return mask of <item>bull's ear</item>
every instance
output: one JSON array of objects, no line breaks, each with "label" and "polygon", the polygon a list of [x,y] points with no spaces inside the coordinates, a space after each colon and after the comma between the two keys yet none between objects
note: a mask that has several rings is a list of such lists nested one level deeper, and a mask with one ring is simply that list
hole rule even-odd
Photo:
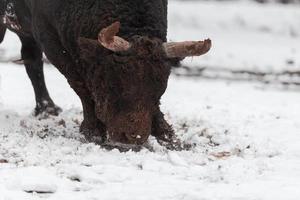
[{"label": "bull's ear", "polygon": [[78,40],[78,44],[80,51],[80,56],[83,58],[87,58],[95,55],[96,54],[100,47],[100,45],[98,41],[96,40],[86,38],[82,37],[81,36]]}]

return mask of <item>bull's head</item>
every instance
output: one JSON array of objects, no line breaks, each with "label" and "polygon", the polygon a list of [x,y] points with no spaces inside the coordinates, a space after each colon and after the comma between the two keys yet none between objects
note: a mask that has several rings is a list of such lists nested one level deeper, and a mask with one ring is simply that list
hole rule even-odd
[{"label": "bull's head", "polygon": [[210,40],[195,42],[163,43],[160,39],[140,36],[128,37],[128,41],[116,35],[119,31],[120,23],[117,22],[99,32],[98,41],[84,39],[80,39],[81,55],[89,67],[86,71],[88,82],[87,84],[92,95],[93,100],[95,103],[95,112],[98,119],[106,125],[109,139],[115,142],[134,144],[141,144],[145,142],[151,133],[155,116],[159,114],[159,107],[160,99],[166,89],[171,68],[168,59],[177,57],[182,58],[189,56],[199,56],[209,51],[211,44]]}]

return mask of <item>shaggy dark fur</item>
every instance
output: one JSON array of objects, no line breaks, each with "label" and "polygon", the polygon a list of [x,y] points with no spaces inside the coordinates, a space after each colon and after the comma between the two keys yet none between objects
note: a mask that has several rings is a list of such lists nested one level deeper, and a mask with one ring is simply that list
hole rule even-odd
[{"label": "shaggy dark fur", "polygon": [[[43,51],[51,62],[67,79],[70,85],[80,97],[83,106],[84,120],[81,126],[81,130],[88,140],[93,141],[104,142],[107,138],[111,141],[129,144],[143,144],[151,133],[161,141],[173,142],[174,136],[172,128],[164,119],[159,107],[161,97],[165,91],[170,73],[170,64],[162,49],[162,42],[166,41],[167,27],[167,0],[51,0],[6,0],[14,5],[17,18],[14,22],[20,24],[21,30],[14,30],[9,24],[5,25],[18,34],[23,44],[22,54],[28,74],[32,81],[35,91],[37,102],[36,114],[49,109],[55,114],[59,111],[49,96],[44,82],[41,57]],[[96,40],[99,31],[116,21],[120,21],[121,29],[119,35],[133,44],[129,51],[118,53],[111,52],[100,45]],[[4,34],[3,24],[0,29],[0,36]]]}]

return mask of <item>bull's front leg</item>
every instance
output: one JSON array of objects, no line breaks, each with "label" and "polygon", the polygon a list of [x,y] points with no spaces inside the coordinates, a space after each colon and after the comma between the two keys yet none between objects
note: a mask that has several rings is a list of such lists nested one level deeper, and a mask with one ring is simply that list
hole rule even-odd
[{"label": "bull's front leg", "polygon": [[[83,109],[83,115],[84,119],[80,127],[80,131],[88,142],[93,142],[97,144],[101,144],[106,141],[106,127],[102,122],[98,120],[95,114],[95,104],[91,97],[90,92],[86,86],[85,82],[80,74],[76,71],[76,64],[74,64],[67,53],[64,53],[63,57],[60,57],[60,53],[53,56],[50,51],[47,55],[49,59],[63,74],[67,78],[68,82],[71,87],[79,97],[81,101]],[[58,47],[62,49],[61,46]],[[62,59],[56,59],[60,58]]]},{"label": "bull's front leg", "polygon": [[157,138],[158,143],[167,148],[171,150],[181,150],[184,148],[183,147],[180,141],[176,136],[174,131],[171,125],[165,120],[164,115],[160,110],[154,115],[152,125],[152,135]]},{"label": "bull's front leg", "polygon": [[[102,122],[98,120],[95,114],[95,104],[91,97],[91,95],[83,79],[80,75],[76,70],[76,65],[72,61],[69,56],[65,53],[63,58],[54,60],[53,63],[64,75],[67,79],[69,84],[71,87],[79,97],[81,101],[83,109],[83,121],[80,127],[80,131],[84,136],[86,141],[93,142],[97,144],[103,144],[106,140],[106,127]],[[51,55],[53,54],[48,53],[48,57],[51,61]],[[65,61],[63,62],[54,62],[58,60],[59,61]],[[58,56],[56,54],[56,59]]]},{"label": "bull's front leg", "polygon": [[101,144],[105,142],[107,138],[105,125],[100,121],[97,118],[95,114],[95,104],[88,93],[84,92],[75,85],[71,83],[70,84],[79,96],[80,97],[82,102],[84,119],[80,127],[80,132],[84,135],[86,140],[90,142],[93,142],[97,144]]},{"label": "bull's front leg", "polygon": [[79,97],[82,103],[84,120],[83,121],[80,128],[80,132],[84,135],[86,140],[90,142],[101,143],[106,139],[106,129],[102,122],[97,119],[95,113],[95,106],[90,93],[87,87],[83,78],[77,70],[79,66],[76,64],[60,42],[59,38],[55,31],[50,28],[52,27],[47,27],[48,34],[43,34],[43,40],[42,44],[44,48],[43,49],[47,57],[50,61],[67,79],[69,84]]},{"label": "bull's front leg", "polygon": [[34,89],[36,102],[36,106],[34,112],[35,116],[42,114],[51,115],[58,115],[62,111],[59,107],[55,105],[49,94],[45,84],[43,68],[42,53],[35,40],[31,37],[25,37],[19,36],[22,43],[21,55],[25,65],[27,73],[32,83]]}]

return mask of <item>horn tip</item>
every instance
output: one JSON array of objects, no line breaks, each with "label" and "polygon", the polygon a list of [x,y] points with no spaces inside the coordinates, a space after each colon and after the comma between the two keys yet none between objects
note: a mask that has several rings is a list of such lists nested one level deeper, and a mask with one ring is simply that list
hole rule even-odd
[{"label": "horn tip", "polygon": [[111,26],[118,27],[120,27],[121,24],[120,21],[115,21],[114,24],[113,22]]},{"label": "horn tip", "polygon": [[207,50],[209,51],[211,49],[212,45],[212,40],[209,38],[204,40],[204,44]]}]

